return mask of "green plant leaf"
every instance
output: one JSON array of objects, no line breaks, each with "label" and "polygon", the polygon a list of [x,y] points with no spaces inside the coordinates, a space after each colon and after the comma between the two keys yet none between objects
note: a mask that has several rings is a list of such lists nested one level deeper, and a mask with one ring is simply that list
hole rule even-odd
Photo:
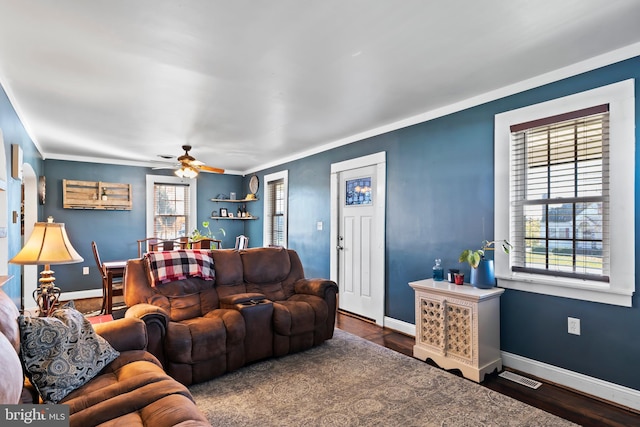
[{"label": "green plant leaf", "polygon": [[480,253],[482,251],[474,251],[476,252],[472,252],[469,264],[474,268],[477,268],[482,257]]},{"label": "green plant leaf", "polygon": [[464,250],[459,257],[458,262],[469,262],[469,255],[471,251],[469,250]]}]

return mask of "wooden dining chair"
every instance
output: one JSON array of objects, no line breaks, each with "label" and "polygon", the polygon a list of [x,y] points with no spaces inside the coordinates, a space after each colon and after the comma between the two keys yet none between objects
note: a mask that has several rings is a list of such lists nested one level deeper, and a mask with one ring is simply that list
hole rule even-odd
[{"label": "wooden dining chair", "polygon": [[181,245],[179,241],[174,239],[167,240],[160,240],[149,244],[149,251],[170,251],[180,249]]},{"label": "wooden dining chair", "polygon": [[181,237],[179,237],[178,240],[179,248],[182,249],[188,249],[190,244],[190,238],[185,236]]},{"label": "wooden dining chair", "polygon": [[138,258],[142,258],[143,255],[151,250],[150,245],[153,244],[157,243],[160,239],[156,237],[148,237],[146,238],[137,240],[138,246]]},{"label": "wooden dining chair", "polygon": [[191,249],[222,249],[222,241],[220,240],[209,238],[201,238],[203,239],[196,240],[191,242]]},{"label": "wooden dining chair", "polygon": [[236,237],[235,249],[238,250],[248,249],[248,244],[249,238],[244,235],[241,235]]},{"label": "wooden dining chair", "polygon": [[112,305],[112,301],[108,301],[109,296],[118,295],[123,295],[123,278],[116,278],[114,279],[112,288],[110,293],[108,288],[109,284],[106,271],[100,257],[96,242],[92,240],[91,244],[93,253],[97,266],[102,278],[102,290],[103,296],[102,301],[101,314],[107,314],[107,307]]}]

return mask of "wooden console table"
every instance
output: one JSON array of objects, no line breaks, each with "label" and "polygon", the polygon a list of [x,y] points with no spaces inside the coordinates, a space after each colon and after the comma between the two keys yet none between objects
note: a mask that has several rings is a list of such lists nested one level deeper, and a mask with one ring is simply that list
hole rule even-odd
[{"label": "wooden console table", "polygon": [[416,344],[413,349],[413,356],[421,360],[431,359],[443,369],[459,369],[466,378],[478,382],[484,381],[484,374],[503,369],[500,351],[500,296],[505,290],[501,288],[478,289],[468,285],[456,285],[445,281],[437,282],[429,279],[408,283],[415,291]]}]

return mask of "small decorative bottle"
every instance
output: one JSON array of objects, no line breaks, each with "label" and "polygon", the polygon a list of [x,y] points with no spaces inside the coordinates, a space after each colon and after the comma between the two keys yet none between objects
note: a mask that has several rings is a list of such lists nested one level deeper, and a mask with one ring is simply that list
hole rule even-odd
[{"label": "small decorative bottle", "polygon": [[103,186],[102,191],[101,200],[105,201],[109,199],[108,198],[106,191],[106,188],[104,187]]},{"label": "small decorative bottle", "polygon": [[434,281],[443,281],[444,277],[443,269],[441,265],[441,259],[435,259],[435,264],[433,267],[433,276],[432,276]]}]

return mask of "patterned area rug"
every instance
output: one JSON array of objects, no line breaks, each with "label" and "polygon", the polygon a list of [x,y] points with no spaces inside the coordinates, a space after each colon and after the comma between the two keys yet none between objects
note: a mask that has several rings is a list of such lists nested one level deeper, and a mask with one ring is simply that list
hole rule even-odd
[{"label": "patterned area rug", "polygon": [[572,426],[572,423],[459,377],[337,329],[334,338],[320,346],[303,352],[254,364],[205,383],[194,385],[189,388],[198,406],[214,426],[466,426]]}]

